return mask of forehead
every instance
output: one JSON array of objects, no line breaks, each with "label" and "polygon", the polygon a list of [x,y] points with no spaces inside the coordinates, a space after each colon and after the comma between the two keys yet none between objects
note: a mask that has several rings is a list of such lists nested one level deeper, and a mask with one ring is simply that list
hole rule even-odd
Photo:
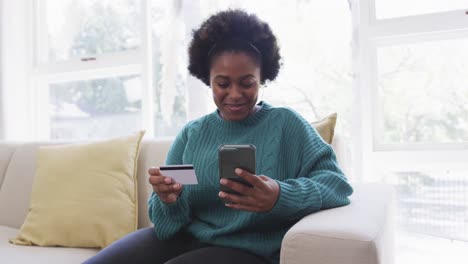
[{"label": "forehead", "polygon": [[210,70],[210,77],[216,77],[216,75],[220,75],[232,77],[238,77],[248,75],[253,75],[259,77],[260,73],[260,67],[254,58],[246,53],[242,52],[236,52],[224,52],[218,55],[213,59]]}]

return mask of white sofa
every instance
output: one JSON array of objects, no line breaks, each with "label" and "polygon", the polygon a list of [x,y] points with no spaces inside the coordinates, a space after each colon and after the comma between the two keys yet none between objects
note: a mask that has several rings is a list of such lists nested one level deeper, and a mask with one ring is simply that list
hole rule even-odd
[{"label": "white sofa", "polygon": [[[286,264],[306,263],[321,264],[385,264],[393,262],[392,189],[388,186],[376,184],[353,184],[355,192],[351,197],[352,203],[348,206],[322,211],[305,217],[289,230],[282,243],[281,258],[281,263]],[[46,142],[22,143],[0,142],[0,264],[45,263],[49,264],[62,263],[80,263],[96,253],[95,249],[17,246],[9,243],[7,239],[15,237],[27,214],[28,210],[35,168],[36,153],[39,146],[51,144]],[[168,149],[170,145],[170,140],[147,140],[143,142],[138,165],[139,203],[139,228],[149,226],[146,202],[151,189],[147,181],[147,169],[152,166],[163,164]],[[333,145],[339,161],[344,166],[346,162],[346,154],[341,143],[341,139],[336,137]]]}]

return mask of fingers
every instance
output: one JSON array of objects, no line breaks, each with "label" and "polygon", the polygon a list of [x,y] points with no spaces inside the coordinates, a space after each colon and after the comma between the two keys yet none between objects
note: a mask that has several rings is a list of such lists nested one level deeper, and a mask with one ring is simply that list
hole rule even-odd
[{"label": "fingers", "polygon": [[246,196],[235,194],[228,193],[223,191],[218,192],[218,196],[227,202],[233,203],[236,204],[243,204],[245,205],[250,203],[249,198]]},{"label": "fingers", "polygon": [[251,198],[253,197],[244,196],[222,192],[223,191],[219,192],[219,197],[223,199],[226,202],[225,205],[226,206],[234,209],[250,211],[254,212],[258,212],[262,210],[262,205],[258,203],[259,202]]},{"label": "fingers", "polygon": [[155,167],[157,168],[151,168],[147,171],[150,175],[149,180],[148,178],[149,183],[153,186],[153,189],[156,193],[161,194],[165,194],[167,195],[171,193],[176,193],[180,191],[182,187],[179,183],[175,182],[175,180],[169,177],[163,176],[160,171],[159,168]]},{"label": "fingers", "polygon": [[148,180],[150,184],[154,186],[159,185],[172,185],[176,184],[175,180],[171,179],[173,178],[162,176],[150,176]]},{"label": "fingers", "polygon": [[149,183],[153,185],[164,184],[168,184],[175,183],[175,182],[172,178],[163,176],[161,175],[157,176],[153,175],[149,177]]},{"label": "fingers", "polygon": [[180,191],[182,187],[182,185],[178,183],[173,183],[175,184],[163,184],[153,185],[153,189],[156,193],[161,194],[167,194],[176,193]]},{"label": "fingers", "polygon": [[253,187],[250,187],[238,182],[227,179],[221,179],[220,183],[225,186],[239,193],[240,194],[234,194],[221,191],[218,195],[222,199],[230,203],[224,204],[228,207],[235,209],[256,212],[266,212],[271,210],[274,206],[279,196],[279,191],[280,187],[277,181],[263,175],[256,176],[246,171],[236,169],[236,174],[253,185]]},{"label": "fingers", "polygon": [[235,172],[238,176],[242,178],[257,188],[261,188],[263,185],[262,180],[261,180],[255,175],[245,170],[238,168],[237,169],[236,167]]},{"label": "fingers", "polygon": [[160,172],[160,171],[159,167],[151,167],[148,171],[149,174],[152,175],[161,175]]},{"label": "fingers", "polygon": [[253,191],[253,187],[245,185],[246,184],[242,183],[232,180],[224,178],[220,180],[220,184],[225,186],[237,192],[242,195],[246,196],[251,195]]},{"label": "fingers", "polygon": [[[159,167],[153,167],[148,170],[148,174],[150,175],[150,183],[153,184],[152,180],[153,182],[154,180],[154,184],[164,183],[169,184],[174,182],[174,180],[173,179],[169,177],[165,177],[162,175],[160,170]],[[158,178],[153,177],[152,179],[151,176],[155,176]],[[163,178],[160,178],[161,177]]]}]

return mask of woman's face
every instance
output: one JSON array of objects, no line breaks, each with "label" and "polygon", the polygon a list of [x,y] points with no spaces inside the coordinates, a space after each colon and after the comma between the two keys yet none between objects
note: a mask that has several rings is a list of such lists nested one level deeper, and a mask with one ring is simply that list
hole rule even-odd
[{"label": "woman's face", "polygon": [[245,53],[241,52],[223,52],[214,58],[210,71],[210,85],[212,89],[214,102],[219,110],[223,119],[230,121],[237,121],[245,119],[252,111],[257,102],[260,83],[260,67],[252,57]]}]

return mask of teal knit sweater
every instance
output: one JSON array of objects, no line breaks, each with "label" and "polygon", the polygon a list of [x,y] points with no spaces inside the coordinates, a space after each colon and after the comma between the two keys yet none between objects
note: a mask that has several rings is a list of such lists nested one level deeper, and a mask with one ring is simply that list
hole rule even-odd
[{"label": "teal knit sweater", "polygon": [[[325,209],[349,204],[348,196],[352,193],[352,188],[339,168],[332,147],[324,142],[313,127],[297,113],[287,108],[277,108],[260,101],[261,110],[241,121],[226,121],[221,118],[217,111],[189,123],[179,133],[169,151],[166,164],[193,164],[198,180],[198,185],[185,185],[179,199],[171,204],[164,204],[154,192],[149,200],[149,216],[154,225],[155,232],[160,239],[168,239],[181,230],[188,232],[202,242],[220,246],[240,248],[268,258],[273,263],[279,263],[279,255],[282,238],[290,227],[304,216]],[[218,168],[218,147],[222,144],[252,144],[256,146],[256,171],[258,175],[262,174],[276,180],[281,188],[277,202],[271,211],[259,213],[236,210],[226,207],[218,195],[220,188]]]}]

